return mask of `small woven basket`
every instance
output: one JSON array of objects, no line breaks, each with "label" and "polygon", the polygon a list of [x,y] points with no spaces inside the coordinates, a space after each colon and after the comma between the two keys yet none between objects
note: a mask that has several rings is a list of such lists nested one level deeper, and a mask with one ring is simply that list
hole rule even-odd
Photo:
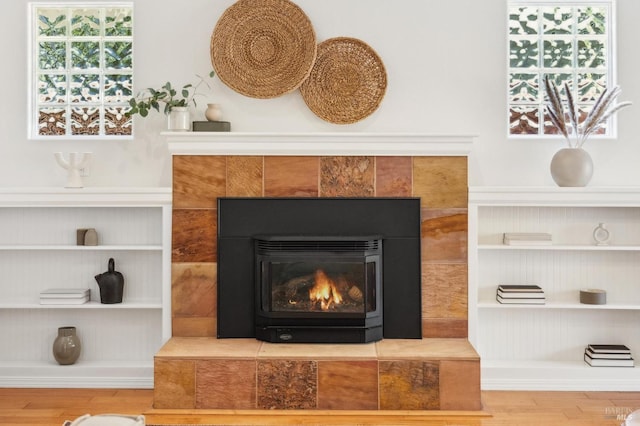
[{"label": "small woven basket", "polygon": [[316,57],[317,48],[315,32],[306,14],[296,5],[288,0],[239,0],[225,11],[217,23],[211,37],[210,52],[213,67],[221,81],[237,92],[249,97],[258,98],[274,98],[293,91],[299,87],[311,71]]},{"label": "small woven basket", "polygon": [[340,37],[327,40],[319,44],[315,63],[309,76],[299,88],[306,105],[318,116],[326,121],[337,124],[351,124],[366,118],[378,108],[386,92],[387,82],[386,70],[380,58],[372,48],[362,41],[354,38]]}]

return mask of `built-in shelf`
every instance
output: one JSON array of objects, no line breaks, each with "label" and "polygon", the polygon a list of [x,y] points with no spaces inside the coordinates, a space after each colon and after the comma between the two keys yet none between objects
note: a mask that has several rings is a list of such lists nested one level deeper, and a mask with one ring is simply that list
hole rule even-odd
[{"label": "built-in shelf", "polygon": [[[0,310],[0,333],[8,344],[0,346],[0,387],[84,387],[107,388],[153,388],[153,358],[156,352],[171,335],[170,291],[171,255],[171,188],[47,188],[0,188],[0,268],[2,272]],[[82,345],[80,357],[74,365],[59,366],[53,358],[52,347],[59,327],[75,326]],[[124,274],[124,302],[116,304],[100,304],[100,290],[94,276],[107,270],[109,258],[115,258],[115,270]],[[83,304],[39,304],[39,293],[50,288],[79,288],[91,290],[91,301]],[[100,244],[94,246],[77,245],[77,229],[96,228]]]},{"label": "built-in shelf", "polygon": [[[640,289],[636,278],[640,275],[640,187],[596,187],[574,188],[542,187],[470,187],[469,195],[469,338],[480,354],[482,361],[482,389],[639,391],[640,387],[640,369],[623,367],[591,367],[583,361],[585,346],[595,343],[627,344],[636,360],[640,357]],[[544,290],[546,304],[501,304],[495,300],[499,284],[537,284]],[[552,235],[553,243],[549,245],[502,245],[502,237],[505,232],[543,232]],[[607,303],[602,305],[580,304],[579,299],[580,290],[585,288],[604,289],[607,294]],[[593,235],[600,223],[604,223],[611,234],[610,245],[597,245]]]}]

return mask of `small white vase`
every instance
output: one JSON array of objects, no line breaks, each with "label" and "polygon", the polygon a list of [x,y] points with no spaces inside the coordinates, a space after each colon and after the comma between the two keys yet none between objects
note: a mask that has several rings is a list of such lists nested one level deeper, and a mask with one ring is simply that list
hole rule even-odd
[{"label": "small white vase", "polygon": [[550,169],[552,177],[558,186],[563,187],[585,187],[589,182],[593,174],[593,162],[589,154],[583,148],[563,148],[556,153],[551,160]]},{"label": "small white vase", "polygon": [[207,108],[205,111],[205,116],[208,121],[221,121],[222,116],[222,112],[219,104],[212,103],[208,103],[210,104],[207,104]]},{"label": "small white vase", "polygon": [[167,126],[168,130],[173,131],[191,131],[190,113],[188,107],[173,107],[168,115],[168,122]]}]

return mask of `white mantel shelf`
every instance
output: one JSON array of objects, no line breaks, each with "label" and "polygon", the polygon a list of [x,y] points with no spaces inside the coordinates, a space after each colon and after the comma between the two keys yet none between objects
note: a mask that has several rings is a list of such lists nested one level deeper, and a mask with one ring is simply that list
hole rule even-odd
[{"label": "white mantel shelf", "polygon": [[161,135],[167,138],[169,151],[174,155],[300,155],[317,156],[340,155],[407,156],[469,156],[475,135],[435,135],[411,133],[282,133],[226,132],[162,132]]},{"label": "white mantel shelf", "polygon": [[167,187],[93,187],[75,188],[53,187],[0,187],[0,206],[108,206],[131,206],[139,207],[171,203],[171,188]]}]

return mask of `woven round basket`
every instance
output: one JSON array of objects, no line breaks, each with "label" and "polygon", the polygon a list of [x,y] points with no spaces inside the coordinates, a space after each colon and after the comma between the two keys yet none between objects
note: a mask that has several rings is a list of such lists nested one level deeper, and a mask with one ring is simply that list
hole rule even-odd
[{"label": "woven round basket", "polygon": [[386,91],[387,79],[385,67],[376,52],[369,45],[355,38],[339,37],[327,40],[319,44],[316,61],[310,75],[299,88],[306,105],[319,117],[329,122],[337,124],[349,124],[362,120],[374,112],[380,104]]},{"label": "woven round basket", "polygon": [[225,11],[214,28],[211,39],[210,52],[213,67],[221,81],[237,92],[253,98],[273,98],[296,90],[309,74],[315,61],[317,49],[315,32],[308,17],[297,5],[287,0],[239,0]]}]

